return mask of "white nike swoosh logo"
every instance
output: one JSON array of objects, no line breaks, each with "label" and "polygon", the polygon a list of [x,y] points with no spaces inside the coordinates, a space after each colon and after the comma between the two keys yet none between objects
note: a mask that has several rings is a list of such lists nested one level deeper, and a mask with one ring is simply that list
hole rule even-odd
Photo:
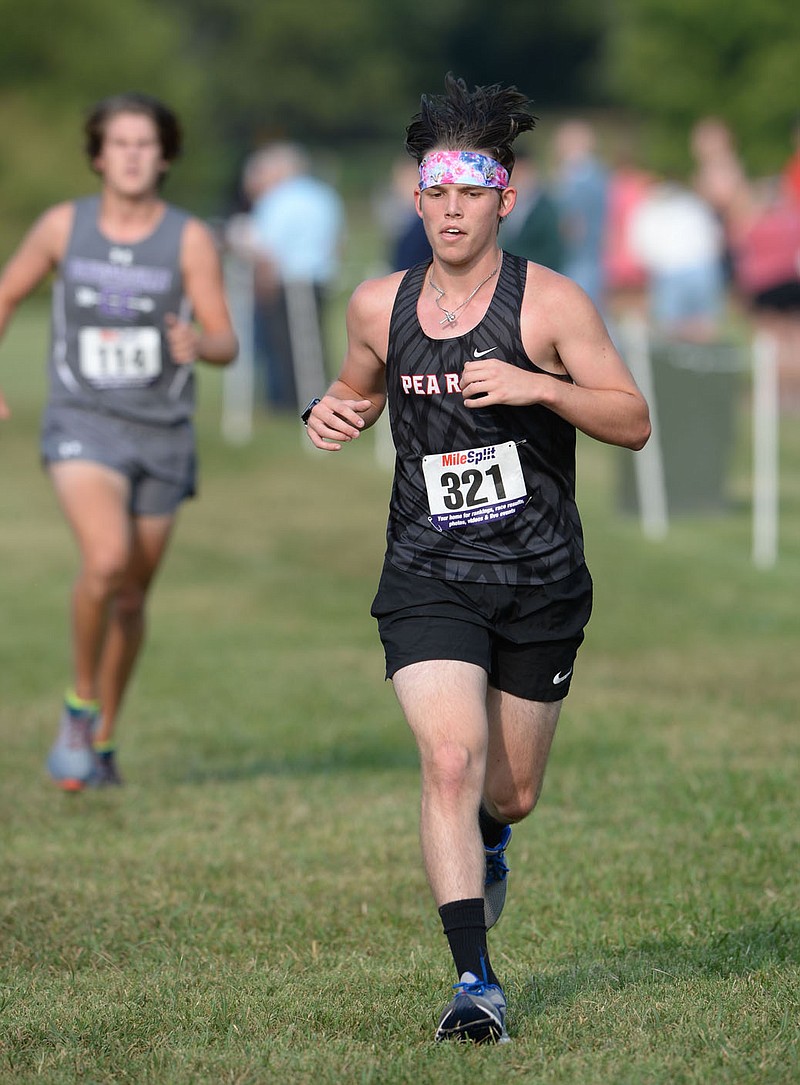
[{"label": "white nike swoosh logo", "polygon": [[483,357],[488,354],[497,349],[494,345],[486,350],[480,351],[476,348],[473,353],[473,358],[478,359]]},{"label": "white nike swoosh logo", "polygon": [[554,685],[563,683],[570,676],[572,672],[573,668],[570,668],[567,672],[562,675],[560,672],[556,674],[552,681]]}]

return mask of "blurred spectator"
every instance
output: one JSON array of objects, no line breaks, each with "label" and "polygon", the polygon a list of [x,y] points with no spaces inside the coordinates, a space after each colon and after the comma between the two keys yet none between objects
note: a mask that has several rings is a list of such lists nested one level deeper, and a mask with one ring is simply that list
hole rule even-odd
[{"label": "blurred spectator", "polygon": [[409,217],[405,227],[395,241],[391,254],[391,266],[393,270],[404,270],[423,262],[430,261],[432,257],[432,251],[421,219],[415,212],[413,218]]},{"label": "blurred spectator", "polygon": [[717,336],[724,307],[725,291],[723,268],[723,232],[716,216],[708,204],[688,188],[674,181],[660,181],[651,183],[649,192],[631,215],[629,239],[632,251],[648,272],[648,306],[655,329],[663,336],[699,342],[710,341]]},{"label": "blurred spectator", "polygon": [[256,308],[255,338],[257,359],[265,367],[265,399],[272,409],[295,412],[298,408],[297,375],[303,365],[320,371],[318,381],[322,381],[327,370],[325,355],[324,315],[327,293],[338,271],[344,220],[342,200],[331,186],[310,174],[308,158],[301,148],[291,143],[274,143],[254,153],[246,163],[243,185],[251,204],[250,237],[255,258]]},{"label": "blurred spectator", "polygon": [[603,281],[602,254],[607,208],[608,172],[595,155],[595,135],[592,126],[581,120],[571,120],[561,125],[555,134],[554,149],[556,160],[555,195],[558,206],[565,249],[563,272],[579,284],[600,308],[603,304]]},{"label": "blurred spectator", "polygon": [[391,270],[404,270],[431,259],[432,253],[422,221],[415,207],[414,192],[419,180],[419,170],[416,162],[404,155],[393,166],[391,188],[381,203],[379,214],[389,235],[389,263]]},{"label": "blurred spectator", "polygon": [[769,333],[776,342],[782,406],[794,410],[800,409],[800,205],[787,197],[779,179],[753,186],[747,201],[740,201],[732,227],[732,248],[735,283],[739,294],[758,328]]},{"label": "blurred spectator", "polygon": [[792,135],[794,147],[792,153],[782,172],[782,182],[783,192],[788,201],[800,207],[800,116],[795,121]]},{"label": "blurred spectator", "polygon": [[646,309],[648,277],[646,268],[631,247],[630,236],[630,223],[634,212],[648,195],[653,178],[651,174],[636,166],[630,146],[621,142],[617,149],[615,163],[609,178],[607,211],[603,250],[603,269],[606,299],[610,316],[618,320],[629,312],[643,313]]},{"label": "blurred spectator", "polygon": [[558,207],[542,181],[536,160],[527,148],[520,148],[517,152],[510,184],[517,190],[517,199],[513,212],[502,220],[501,239],[502,249],[557,271],[562,272],[564,263],[564,247],[560,230]]},{"label": "blurred spectator", "polygon": [[723,269],[726,283],[732,282],[733,274],[730,234],[731,224],[737,207],[746,194],[749,183],[737,150],[732,132],[727,124],[719,118],[708,115],[696,122],[690,133],[690,149],[695,165],[691,186],[716,214],[724,230]]},{"label": "blurred spectator", "polygon": [[704,117],[693,126],[690,136],[690,147],[695,165],[692,184],[696,192],[718,215],[723,222],[728,219],[732,204],[736,201],[742,186],[746,186],[747,180],[730,128],[724,121],[715,117]]}]

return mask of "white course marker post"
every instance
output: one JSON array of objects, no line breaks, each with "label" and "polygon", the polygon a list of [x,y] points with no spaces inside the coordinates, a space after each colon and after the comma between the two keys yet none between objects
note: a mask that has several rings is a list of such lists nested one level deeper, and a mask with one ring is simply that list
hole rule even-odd
[{"label": "white course marker post", "polygon": [[252,439],[253,429],[255,360],[254,355],[254,268],[251,261],[230,253],[226,255],[224,267],[226,288],[233,326],[239,342],[239,352],[236,360],[223,371],[221,432],[224,438],[232,444],[245,444]]},{"label": "white course marker post", "polygon": [[395,460],[395,448],[391,431],[387,406],[373,428],[374,438],[375,457],[376,463],[380,469],[390,471],[394,468]]},{"label": "white course marker post", "polygon": [[[297,281],[285,283],[285,292],[287,315],[296,393],[300,411],[315,397],[323,395],[329,383],[325,370],[324,355],[317,299],[313,282]],[[300,427],[300,438],[305,450],[312,453],[316,450],[306,436],[304,428]]]},{"label": "white course marker post", "polygon": [[778,379],[777,350],[774,338],[765,332],[757,332],[754,338],[752,352],[753,380],[753,491],[752,495],[753,509],[752,554],[754,564],[761,569],[771,568],[776,564],[778,556],[779,501],[778,494],[779,460]]},{"label": "white course marker post", "polygon": [[664,538],[668,530],[668,506],[661,439],[658,421],[658,404],[656,398],[650,351],[650,338],[646,321],[638,315],[629,314],[619,328],[622,334],[624,358],[649,406],[651,419],[651,436],[644,448],[634,454],[634,467],[637,497],[643,534],[648,538],[656,540]]}]

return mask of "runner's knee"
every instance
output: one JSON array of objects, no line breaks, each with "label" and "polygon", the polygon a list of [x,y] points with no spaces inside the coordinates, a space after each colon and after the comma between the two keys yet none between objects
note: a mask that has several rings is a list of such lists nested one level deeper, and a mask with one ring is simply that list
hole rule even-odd
[{"label": "runner's knee", "polygon": [[497,820],[511,824],[521,821],[531,813],[537,804],[542,788],[542,782],[530,781],[522,784],[510,784],[493,792],[489,798],[487,804],[489,811]]},{"label": "runner's knee", "polygon": [[110,547],[99,552],[85,557],[83,562],[81,574],[81,584],[85,591],[93,598],[105,598],[119,590],[124,580],[128,557],[127,552]]},{"label": "runner's knee", "polygon": [[123,622],[139,622],[144,612],[146,592],[139,584],[125,583],[115,597],[114,608],[116,617]]},{"label": "runner's knee", "polygon": [[447,739],[437,744],[423,754],[423,775],[429,790],[433,790],[443,796],[459,797],[465,790],[475,787],[481,768],[481,763],[477,753],[464,744]]}]

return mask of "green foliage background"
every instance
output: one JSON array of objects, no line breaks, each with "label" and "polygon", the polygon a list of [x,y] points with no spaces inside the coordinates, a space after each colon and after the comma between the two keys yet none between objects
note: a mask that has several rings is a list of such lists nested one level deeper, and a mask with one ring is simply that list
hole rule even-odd
[{"label": "green foliage background", "polygon": [[723,0],[614,0],[608,6],[612,17],[606,40],[605,66],[613,99],[639,115],[648,125],[650,155],[656,164],[673,169],[688,168],[687,130],[698,117],[708,113],[724,118],[738,136],[746,166],[755,173],[774,173],[789,155],[790,132],[800,113],[797,70],[800,53],[800,6],[792,0],[746,0],[732,5]]},{"label": "green foliage background", "polygon": [[336,167],[338,182],[357,191],[382,173],[388,156],[398,151],[403,129],[424,90],[437,90],[449,68],[471,83],[513,81],[533,97],[545,122],[568,111],[589,111],[609,125],[634,122],[642,137],[641,149],[654,166],[682,169],[686,167],[688,125],[699,116],[714,111],[732,123],[751,171],[774,173],[788,156],[791,124],[797,110],[796,69],[800,46],[800,6],[793,0],[653,0],[497,0],[490,9],[480,0],[407,0],[402,4],[373,0],[275,0],[128,0],[120,5],[101,0],[0,0],[0,120],[4,138],[0,157],[0,255],[6,255],[33,217],[50,203],[85,191],[91,179],[79,149],[81,115],[98,97],[132,87],[160,95],[178,110],[186,127],[187,153],[168,189],[171,197],[208,216],[232,210],[242,158],[259,141],[279,134],[304,141]]}]

